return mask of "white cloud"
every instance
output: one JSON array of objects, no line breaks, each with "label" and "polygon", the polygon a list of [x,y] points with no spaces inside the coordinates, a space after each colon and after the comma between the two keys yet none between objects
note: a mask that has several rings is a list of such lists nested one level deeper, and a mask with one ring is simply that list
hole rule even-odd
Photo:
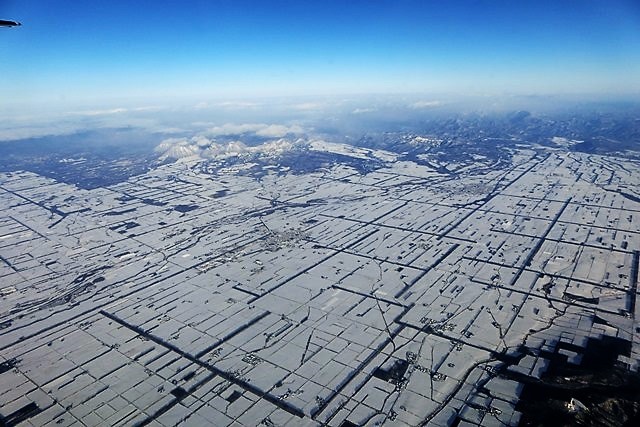
[{"label": "white cloud", "polygon": [[267,126],[263,124],[236,124],[228,123],[223,125],[210,128],[206,131],[206,135],[214,137],[217,136],[223,136],[238,135],[248,133],[254,133]]},{"label": "white cloud", "polygon": [[326,106],[326,104],[317,103],[313,102],[305,102],[307,103],[302,103],[293,105],[292,108],[296,110],[303,111],[311,111],[320,109]]},{"label": "white cloud", "polygon": [[265,137],[274,138],[280,138],[285,136],[288,134],[299,134],[303,133],[303,129],[299,126],[295,125],[289,127],[281,125],[270,125],[266,127],[257,131],[256,130],[256,135]]},{"label": "white cloud", "polygon": [[411,104],[410,107],[415,109],[430,108],[437,107],[442,105],[441,101],[435,100],[428,101],[424,100],[420,101],[418,101]]},{"label": "white cloud", "polygon": [[143,106],[131,108],[119,107],[107,109],[95,110],[87,110],[73,111],[66,114],[73,116],[106,116],[113,115],[130,112],[137,112],[158,111],[163,109],[163,107],[157,106]]},{"label": "white cloud", "polygon": [[352,111],[352,114],[363,114],[377,111],[377,109],[375,108],[357,108]]},{"label": "white cloud", "polygon": [[263,105],[264,104],[254,102],[242,101],[226,101],[228,102],[223,102],[213,105],[225,108],[253,108],[258,107]]},{"label": "white cloud", "polygon": [[94,116],[109,115],[123,113],[129,111],[127,108],[111,108],[113,109],[98,110],[94,110],[78,111],[69,113],[75,115],[88,116]]},{"label": "white cloud", "polygon": [[247,134],[253,134],[259,136],[270,138],[278,138],[283,137],[288,134],[301,134],[305,131],[298,125],[289,126],[270,124],[236,124],[228,123],[223,125],[210,128],[205,132],[206,135],[211,137],[222,136],[227,136]]},{"label": "white cloud", "polygon": [[213,141],[205,137],[200,135],[201,136],[196,136],[192,138],[191,137],[191,142],[195,145],[201,148],[205,148],[210,146]]},{"label": "white cloud", "polygon": [[42,137],[54,135],[58,136],[63,135],[69,135],[74,133],[81,129],[80,126],[68,123],[46,124],[35,125],[29,126],[17,124],[11,124],[7,125],[3,123],[3,125],[8,127],[0,129],[0,141],[6,141]]}]

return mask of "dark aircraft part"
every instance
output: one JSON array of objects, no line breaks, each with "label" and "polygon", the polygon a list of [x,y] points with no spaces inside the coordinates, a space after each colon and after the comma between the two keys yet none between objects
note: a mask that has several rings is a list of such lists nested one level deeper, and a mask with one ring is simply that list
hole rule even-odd
[{"label": "dark aircraft part", "polygon": [[14,21],[6,20],[0,20],[0,27],[10,27],[21,26],[22,24],[18,22]]}]

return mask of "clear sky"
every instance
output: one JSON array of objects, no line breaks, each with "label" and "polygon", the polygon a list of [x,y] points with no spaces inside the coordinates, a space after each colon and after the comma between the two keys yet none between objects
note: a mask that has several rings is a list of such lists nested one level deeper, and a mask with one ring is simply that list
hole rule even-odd
[{"label": "clear sky", "polygon": [[240,97],[372,93],[541,94],[585,93],[602,94],[636,94],[640,92],[640,1],[544,0],[540,1],[316,0],[211,1],[69,0],[0,0],[0,18],[21,21],[23,27],[0,29],[0,113],[18,104],[100,105],[123,100],[140,103],[177,98],[199,100]]}]

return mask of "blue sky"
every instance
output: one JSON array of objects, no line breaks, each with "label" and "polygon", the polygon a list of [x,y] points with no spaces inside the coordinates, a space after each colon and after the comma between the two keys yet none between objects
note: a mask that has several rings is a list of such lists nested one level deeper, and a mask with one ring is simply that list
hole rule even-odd
[{"label": "blue sky", "polygon": [[22,21],[22,28],[0,28],[0,113],[20,105],[105,105],[123,102],[142,104],[178,99],[199,100],[245,97],[371,93],[442,93],[491,95],[514,94],[640,94],[640,1],[557,0],[553,1],[415,1],[401,0],[287,1],[275,0],[253,1],[120,1],[0,0],[0,18]]}]

